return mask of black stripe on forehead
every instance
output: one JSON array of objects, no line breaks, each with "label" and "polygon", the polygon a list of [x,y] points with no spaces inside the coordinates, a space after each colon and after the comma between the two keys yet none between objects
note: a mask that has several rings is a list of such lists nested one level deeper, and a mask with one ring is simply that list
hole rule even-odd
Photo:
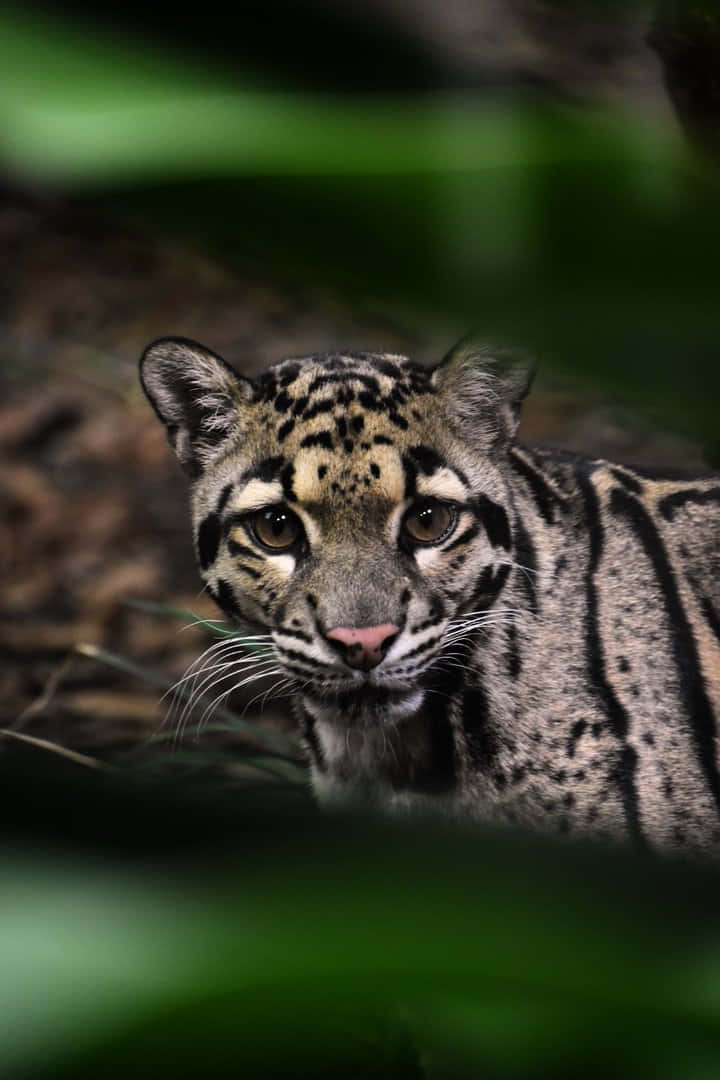
[{"label": "black stripe on forehead", "polygon": [[318,375],[311,383],[306,393],[310,396],[319,389],[329,385],[354,381],[360,382],[363,385],[370,391],[376,394],[380,394],[380,389],[378,381],[375,376],[353,370],[343,370],[342,373],[326,373]]},{"label": "black stripe on forehead", "polygon": [[262,460],[242,474],[240,478],[240,483],[246,483],[254,479],[258,479],[264,482],[269,483],[275,480],[280,479],[280,475],[286,463],[286,458],[282,455],[275,455]]},{"label": "black stripe on forehead", "polygon": [[[405,476],[405,496],[409,498],[417,493],[417,477],[421,474],[429,477],[441,469],[445,469],[454,474],[457,478],[466,488],[470,487],[467,478],[460,468],[448,463],[446,459],[433,448],[425,445],[417,445],[408,449],[402,456],[402,464]],[[392,443],[391,441],[376,435],[374,442]]]}]

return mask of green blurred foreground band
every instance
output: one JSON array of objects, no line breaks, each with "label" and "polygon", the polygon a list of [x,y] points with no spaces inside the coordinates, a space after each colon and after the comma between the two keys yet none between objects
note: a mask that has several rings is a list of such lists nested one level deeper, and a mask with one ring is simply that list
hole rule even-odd
[{"label": "green blurred foreground band", "polygon": [[[717,870],[488,831],[456,832],[425,823],[403,826],[344,817],[326,818],[306,808],[287,814],[267,808],[260,818],[248,801],[235,809],[235,851],[228,835],[220,852],[213,827],[230,824],[195,807],[197,830],[186,838],[187,850],[171,857],[148,822],[158,851],[113,852],[113,820],[108,817],[107,851],[95,856],[81,846],[5,845],[0,904],[0,1075],[8,1077],[304,1076],[399,1077],[643,1077],[711,1080],[720,1059],[720,925],[716,901],[720,879]],[[131,791],[117,808],[131,812]]]},{"label": "green blurred foreground band", "polygon": [[21,186],[61,192],[154,234],[168,231],[229,262],[304,287],[316,284],[436,334],[439,326],[451,336],[476,327],[487,340],[520,346],[537,354],[542,371],[646,415],[701,442],[709,464],[720,465],[720,362],[720,262],[720,169],[686,146],[668,100],[664,116],[632,104],[621,110],[557,103],[537,93],[349,97],[280,92],[270,85],[202,67],[194,56],[158,52],[150,42],[79,30],[74,21],[31,17],[0,9],[0,172]]},{"label": "green blurred foreground band", "polygon": [[471,169],[515,168],[539,160],[584,159],[589,152],[602,158],[612,149],[652,165],[665,154],[678,151],[679,143],[656,124],[628,125],[623,116],[595,116],[580,143],[540,130],[541,110],[470,96],[435,95],[422,98],[371,98],[364,101],[245,88],[200,67],[153,53],[153,49],[106,35],[79,32],[73,24],[28,18],[0,9],[0,162],[7,171],[25,177],[93,186],[123,181],[253,174],[380,174],[449,173]]}]

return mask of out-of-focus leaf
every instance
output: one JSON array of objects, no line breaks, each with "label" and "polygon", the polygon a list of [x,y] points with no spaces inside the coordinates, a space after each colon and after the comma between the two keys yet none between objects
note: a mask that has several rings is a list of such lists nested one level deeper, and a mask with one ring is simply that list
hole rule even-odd
[{"label": "out-of-focus leaf", "polygon": [[112,872],[90,861],[5,857],[0,901],[1,1005],[4,1074],[94,1076],[156,1075],[159,1067],[181,1076],[222,1076],[262,1069],[269,1075],[321,1075],[347,1061],[352,1072],[376,1046],[376,1076],[391,1076],[393,1067],[413,1071],[417,1059],[433,1062],[440,1075],[511,1077],[574,1076],[692,1077],[720,1051],[720,937],[711,898],[719,879],[711,868],[653,863],[650,859],[526,840],[509,833],[455,833],[422,823],[410,828],[298,812],[286,820],[272,810],[261,824],[244,821],[235,858]]},{"label": "out-of-focus leaf", "polygon": [[59,23],[6,14],[0,17],[0,159],[16,176],[54,182],[97,199],[104,190],[113,210],[134,213],[151,228],[171,227],[234,260],[254,258],[286,278],[325,284],[428,323],[478,327],[488,338],[522,345],[538,353],[543,369],[626,404],[705,442],[710,461],[720,461],[716,403],[720,394],[717,251],[720,246],[720,182],[710,166],[693,158],[677,131],[652,111],[572,107],[525,96],[455,95],[356,98],[278,93],[202,70],[186,59],[155,56],[101,34],[92,37]]}]

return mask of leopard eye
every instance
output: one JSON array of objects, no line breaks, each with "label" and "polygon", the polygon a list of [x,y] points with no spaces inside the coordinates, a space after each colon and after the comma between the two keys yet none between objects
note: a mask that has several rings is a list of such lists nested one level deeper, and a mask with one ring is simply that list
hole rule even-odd
[{"label": "leopard eye", "polygon": [[437,543],[449,536],[455,527],[457,516],[455,509],[451,506],[438,500],[426,499],[411,506],[403,519],[402,527],[403,533],[415,543],[428,544]]},{"label": "leopard eye", "polygon": [[255,512],[249,519],[249,527],[254,537],[262,546],[273,551],[280,551],[287,550],[295,545],[303,534],[303,528],[298,516],[282,504]]}]

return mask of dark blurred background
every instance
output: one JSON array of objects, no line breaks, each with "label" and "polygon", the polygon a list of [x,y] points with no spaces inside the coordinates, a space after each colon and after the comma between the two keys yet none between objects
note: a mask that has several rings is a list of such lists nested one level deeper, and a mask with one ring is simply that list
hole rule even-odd
[{"label": "dark blurred background", "polygon": [[[285,356],[339,347],[395,349],[432,364],[467,330],[535,352],[541,371],[521,429],[523,438],[626,461],[699,469],[720,466],[718,285],[720,280],[720,21],[715,3],[562,3],[557,0],[342,0],[254,2],[184,14],[136,3],[115,10],[89,3],[0,6],[0,556],[4,584],[0,597],[0,756],[7,835],[15,846],[124,835],[131,850],[155,819],[155,851],[174,844],[172,821],[193,818],[195,838],[212,832],[226,846],[268,813],[267,851],[274,852],[288,812],[301,831],[321,829],[310,808],[286,705],[267,680],[231,697],[200,738],[195,731],[207,701],[191,715],[178,747],[159,698],[214,638],[212,628],[187,624],[218,615],[200,592],[191,550],[184,480],[137,385],[136,360],[147,341],[168,333],[197,338],[249,373]],[[467,1014],[445,1003],[437,1014],[463,1029],[465,1054],[481,1053],[485,1076],[587,1075],[582,1007],[570,1032],[543,1021],[573,1054],[542,1056],[539,1012],[525,1000],[526,1055],[487,1053],[491,1016],[476,1047]],[[716,1015],[703,1005],[675,1046],[640,1064],[633,1049],[634,1075],[714,1076]],[[598,1075],[619,1075],[618,1015],[613,1037],[596,1056]],[[382,1067],[421,1076],[399,1040]],[[657,1040],[665,1002],[642,1017],[647,1041]],[[519,999],[506,987],[509,1030],[512,1045]],[[98,885],[93,911],[106,912]],[[539,986],[553,965],[544,957]]]}]

